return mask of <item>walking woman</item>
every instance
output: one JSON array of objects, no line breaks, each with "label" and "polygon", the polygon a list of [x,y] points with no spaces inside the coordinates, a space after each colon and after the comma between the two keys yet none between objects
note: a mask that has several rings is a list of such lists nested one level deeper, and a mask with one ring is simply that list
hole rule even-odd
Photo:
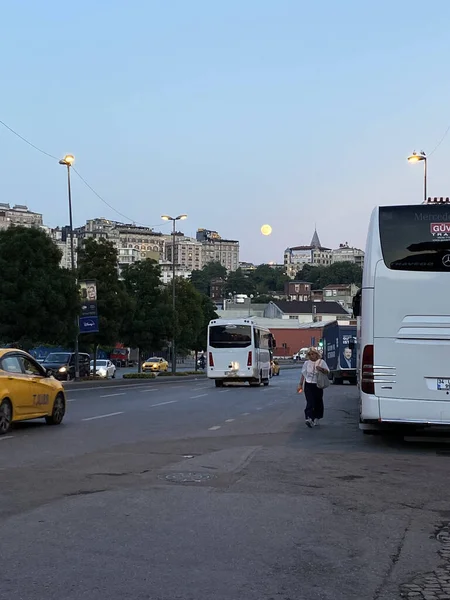
[{"label": "walking woman", "polygon": [[320,354],[316,348],[310,347],[307,353],[306,360],[302,369],[302,373],[298,388],[298,394],[304,391],[306,399],[305,418],[305,424],[310,428],[318,425],[320,419],[324,416],[323,390],[317,386],[317,373],[320,372],[328,375],[329,369],[324,360],[322,360]]}]

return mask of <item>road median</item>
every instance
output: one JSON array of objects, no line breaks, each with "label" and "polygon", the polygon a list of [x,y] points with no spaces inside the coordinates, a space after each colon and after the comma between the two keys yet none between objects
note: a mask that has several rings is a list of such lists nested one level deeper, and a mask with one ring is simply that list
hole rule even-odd
[{"label": "road median", "polygon": [[161,377],[157,376],[154,378],[129,378],[101,379],[63,382],[64,389],[68,390],[81,389],[108,387],[121,387],[147,385],[155,385],[167,383],[204,381],[206,379],[206,375],[200,371],[197,375],[178,375],[172,376],[172,375]]}]

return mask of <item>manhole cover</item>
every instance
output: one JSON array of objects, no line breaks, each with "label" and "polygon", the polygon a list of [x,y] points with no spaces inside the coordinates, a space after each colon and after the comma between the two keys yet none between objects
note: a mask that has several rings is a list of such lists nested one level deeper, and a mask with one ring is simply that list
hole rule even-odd
[{"label": "manhole cover", "polygon": [[212,475],[205,473],[186,472],[182,473],[174,473],[164,476],[167,481],[178,483],[199,483],[211,479]]}]

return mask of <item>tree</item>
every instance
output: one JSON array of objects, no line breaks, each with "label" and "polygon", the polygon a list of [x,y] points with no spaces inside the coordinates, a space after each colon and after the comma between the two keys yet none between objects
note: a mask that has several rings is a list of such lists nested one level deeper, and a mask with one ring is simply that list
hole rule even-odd
[{"label": "tree", "polygon": [[227,283],[225,287],[225,292],[233,294],[235,293],[240,294],[245,294],[249,295],[255,293],[255,285],[248,275],[244,274],[244,273],[240,267],[236,270],[228,274]]},{"label": "tree", "polygon": [[38,343],[59,344],[67,344],[74,341],[76,333],[76,317],[80,308],[74,273],[60,267],[61,252],[49,237],[41,230],[33,228],[11,227],[0,232],[0,263],[1,283],[0,306],[0,340],[4,343],[16,345],[28,350]]},{"label": "tree", "polygon": [[284,283],[290,279],[285,273],[284,269],[279,267],[273,267],[267,264],[261,264],[253,271],[249,272],[249,279],[255,284],[256,292],[260,295],[266,295],[272,292],[284,292]]},{"label": "tree", "polygon": [[362,283],[362,269],[356,264],[348,262],[338,262],[326,267],[318,266],[304,265],[301,271],[297,272],[297,279],[307,281],[311,283],[314,290],[321,289],[327,285],[340,284],[355,284],[360,287]]},{"label": "tree", "polygon": [[201,299],[202,322],[197,334],[197,336],[194,340],[191,349],[195,351],[196,355],[196,359],[195,363],[197,366],[197,355],[198,351],[206,350],[207,340],[207,331],[209,323],[212,320],[218,318],[214,305],[210,298],[202,294]]},{"label": "tree", "polygon": [[211,281],[215,279],[226,279],[227,275],[226,269],[219,261],[214,261],[209,263],[208,263],[200,270],[193,270],[191,276],[191,282],[197,291],[205,295],[210,296]]},{"label": "tree", "polygon": [[[177,353],[185,352],[192,349],[197,339],[203,323],[203,314],[201,304],[202,295],[196,290],[191,282],[185,279],[176,278],[176,310],[172,320],[171,337],[175,336],[175,340]],[[172,307],[172,285],[166,287],[165,294],[165,301],[168,306]]]},{"label": "tree", "polygon": [[149,352],[161,349],[166,342],[171,329],[172,310],[163,291],[160,279],[161,271],[159,265],[153,260],[149,259],[128,266],[123,273],[124,286],[131,302],[131,307],[124,319],[123,326],[122,341],[132,347],[139,348],[140,352]]},{"label": "tree", "polygon": [[99,333],[93,334],[83,334],[81,341],[95,345],[113,345],[119,341],[124,319],[131,308],[130,301],[126,293],[124,285],[118,278],[117,251],[113,244],[102,238],[99,240],[87,239],[78,253],[78,269],[79,279],[96,280],[97,284],[97,293],[98,299],[97,304],[99,320]]}]

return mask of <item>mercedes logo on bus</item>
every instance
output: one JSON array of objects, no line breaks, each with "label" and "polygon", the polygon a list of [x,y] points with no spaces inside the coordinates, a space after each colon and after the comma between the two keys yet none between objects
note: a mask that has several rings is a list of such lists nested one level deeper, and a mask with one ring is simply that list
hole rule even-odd
[{"label": "mercedes logo on bus", "polygon": [[450,254],[445,254],[442,259],[442,263],[445,267],[450,268]]}]

